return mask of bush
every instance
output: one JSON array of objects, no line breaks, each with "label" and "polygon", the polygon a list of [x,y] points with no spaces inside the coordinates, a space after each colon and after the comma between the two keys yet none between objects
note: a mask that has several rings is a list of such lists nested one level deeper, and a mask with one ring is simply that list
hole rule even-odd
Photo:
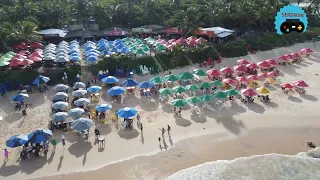
[{"label": "bush", "polygon": [[158,53],[156,54],[156,58],[157,58],[159,62],[162,66],[164,70],[167,70],[175,68],[172,62],[172,57],[173,59],[172,55],[173,57],[172,53]]}]

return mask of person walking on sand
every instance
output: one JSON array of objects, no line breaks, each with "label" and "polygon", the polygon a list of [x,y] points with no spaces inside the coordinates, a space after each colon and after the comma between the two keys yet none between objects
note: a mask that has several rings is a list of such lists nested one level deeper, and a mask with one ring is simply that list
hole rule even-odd
[{"label": "person walking on sand", "polygon": [[162,128],[161,132],[162,130],[162,137],[164,137],[165,132],[165,128]]},{"label": "person walking on sand", "polygon": [[168,124],[167,127],[168,134],[170,134],[171,128]]},{"label": "person walking on sand", "polygon": [[53,146],[53,152],[56,148],[56,145],[57,143],[55,139],[53,138],[50,142]]},{"label": "person walking on sand", "polygon": [[143,130],[143,126],[141,122],[140,127],[142,133]]},{"label": "person walking on sand", "polygon": [[158,137],[158,140],[160,144],[161,142],[161,137]]},{"label": "person walking on sand", "polygon": [[66,136],[62,135],[62,145],[65,146],[65,137]]},{"label": "person walking on sand", "polygon": [[4,148],[4,161],[7,162],[8,160],[9,153],[6,148],[5,150]]}]

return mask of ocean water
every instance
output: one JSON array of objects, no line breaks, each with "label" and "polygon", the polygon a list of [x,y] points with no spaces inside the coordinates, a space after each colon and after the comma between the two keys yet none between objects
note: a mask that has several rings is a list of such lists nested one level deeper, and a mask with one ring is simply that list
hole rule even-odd
[{"label": "ocean water", "polygon": [[312,156],[320,157],[320,149],[317,149],[317,151],[313,150],[306,153],[300,153],[297,155],[283,155],[277,154],[257,155],[255,156],[238,158],[230,161],[222,160],[206,163],[186,169],[180,171],[168,177],[167,180],[320,180],[320,159]]}]

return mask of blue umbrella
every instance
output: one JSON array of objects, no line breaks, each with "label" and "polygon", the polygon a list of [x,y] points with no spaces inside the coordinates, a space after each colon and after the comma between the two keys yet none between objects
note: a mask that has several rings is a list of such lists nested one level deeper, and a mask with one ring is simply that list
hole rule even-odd
[{"label": "blue umbrella", "polygon": [[107,91],[108,94],[112,96],[115,96],[123,94],[126,90],[122,87],[116,86],[114,87],[113,87]]},{"label": "blue umbrella", "polygon": [[74,56],[80,57],[80,54],[78,53],[74,53],[70,54],[70,58],[72,56]]},{"label": "blue umbrella", "polygon": [[90,102],[90,100],[86,98],[81,98],[77,100],[73,103],[77,106],[85,106],[89,104]]},{"label": "blue umbrella", "polygon": [[24,101],[24,96],[23,96],[19,94],[20,95],[13,96],[11,97],[11,101],[19,102]]},{"label": "blue umbrella", "polygon": [[78,131],[82,131],[90,129],[93,125],[93,121],[91,119],[81,118],[79,119],[78,119],[72,122],[71,124],[71,128],[74,130]]},{"label": "blue umbrella", "polygon": [[53,98],[53,100],[57,101],[64,100],[69,96],[67,93],[61,92],[59,92],[55,94]]},{"label": "blue umbrella", "polygon": [[104,45],[102,47],[101,45],[98,49],[101,51],[104,51],[109,49],[110,48]]},{"label": "blue umbrella", "polygon": [[80,61],[82,59],[78,56],[72,56],[71,55],[70,60],[75,61]]},{"label": "blue umbrella", "polygon": [[123,48],[118,51],[121,53],[126,53],[130,52],[130,50],[126,48]]},{"label": "blue umbrella", "polygon": [[124,86],[128,87],[132,87],[138,85],[138,82],[136,80],[130,79],[125,80],[122,84]]},{"label": "blue umbrella", "polygon": [[127,107],[119,109],[119,111],[115,114],[118,116],[123,118],[127,118],[135,116],[137,114],[137,110],[134,108],[130,107]]},{"label": "blue umbrella", "polygon": [[84,113],[85,113],[84,109],[80,108],[74,108],[70,110],[69,109],[68,116],[68,117],[72,117],[70,118],[76,119],[81,118]]},{"label": "blue umbrella", "polygon": [[68,113],[64,112],[60,112],[53,114],[52,119],[52,120],[57,122],[62,121],[63,121],[68,117]]},{"label": "blue umbrella", "polygon": [[87,56],[87,61],[95,61],[99,58],[96,56],[89,56],[88,58]]},{"label": "blue umbrella", "polygon": [[102,90],[102,87],[98,86],[92,86],[88,88],[87,87],[87,91],[91,93],[95,93],[98,92]]},{"label": "blue umbrella", "polygon": [[51,108],[54,109],[64,110],[65,109],[68,107],[68,103],[66,102],[58,101],[60,102],[57,102],[51,105]]},{"label": "blue umbrella", "polygon": [[106,84],[113,84],[119,82],[119,78],[118,80],[117,78],[113,76],[110,76],[103,78],[101,81]]},{"label": "blue umbrella", "polygon": [[87,46],[86,48],[85,46],[85,51],[88,51],[92,49],[92,50],[95,49],[91,46]]},{"label": "blue umbrella", "polygon": [[82,82],[76,82],[73,87],[75,89],[86,88],[86,85]]},{"label": "blue umbrella", "polygon": [[80,52],[78,51],[79,50],[73,49],[69,51],[69,54],[78,54]]},{"label": "blue umbrella", "polygon": [[47,83],[50,79],[49,77],[44,77],[46,76],[39,75],[33,82],[34,85],[43,84]]},{"label": "blue umbrella", "polygon": [[105,55],[103,56],[108,55],[111,54],[106,50],[101,52],[100,51],[100,55]]},{"label": "blue umbrella", "polygon": [[75,91],[72,92],[72,96],[77,97],[82,97],[87,94],[87,91],[85,90],[81,90],[83,89]]},{"label": "blue umbrella", "polygon": [[54,90],[59,91],[64,91],[68,89],[69,87],[67,85],[61,84],[59,84],[55,86],[54,89]]},{"label": "blue umbrella", "polygon": [[112,107],[112,105],[108,104],[99,104],[101,105],[97,105],[95,108],[96,111],[100,112],[104,112],[111,109]]},{"label": "blue umbrella", "polygon": [[52,131],[50,130],[38,130],[31,132],[28,136],[28,142],[38,144],[42,142],[44,142],[48,140],[52,135]]},{"label": "blue umbrella", "polygon": [[26,135],[19,134],[21,135],[16,135],[9,138],[6,142],[6,146],[12,148],[24,145],[28,140],[28,136]]},{"label": "blue umbrella", "polygon": [[154,83],[145,81],[145,82],[138,83],[140,84],[138,85],[140,89],[141,88],[150,88],[154,86]]}]

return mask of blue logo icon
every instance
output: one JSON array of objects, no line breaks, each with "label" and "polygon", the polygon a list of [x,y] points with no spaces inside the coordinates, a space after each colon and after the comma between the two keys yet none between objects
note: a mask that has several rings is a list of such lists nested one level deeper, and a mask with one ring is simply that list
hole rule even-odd
[{"label": "blue logo icon", "polygon": [[308,25],[308,20],[306,14],[302,8],[298,6],[293,5],[289,5],[280,9],[280,10],[275,18],[275,29],[277,30],[277,34],[281,35],[283,34],[287,34],[293,31],[301,33],[302,32],[306,32]]}]

